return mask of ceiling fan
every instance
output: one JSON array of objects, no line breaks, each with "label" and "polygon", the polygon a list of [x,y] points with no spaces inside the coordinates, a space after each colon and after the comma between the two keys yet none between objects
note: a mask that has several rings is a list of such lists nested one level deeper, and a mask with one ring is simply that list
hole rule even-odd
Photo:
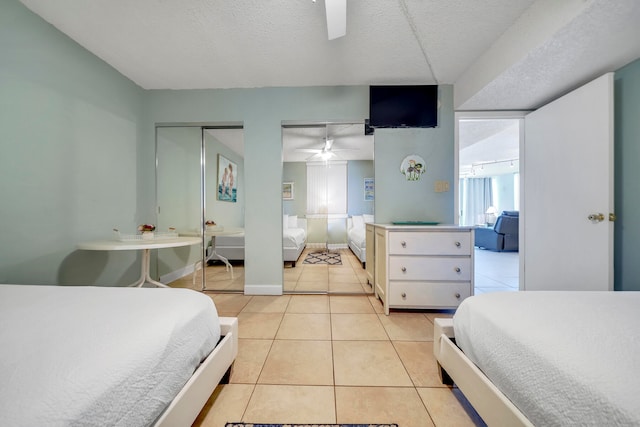
[{"label": "ceiling fan", "polygon": [[337,156],[336,152],[347,151],[353,151],[353,149],[345,148],[339,148],[337,149],[333,148],[334,144],[334,139],[325,138],[323,146],[320,148],[315,149],[311,148],[300,148],[295,150],[299,152],[315,153],[306,159],[309,161],[318,160],[322,160],[327,161],[332,159]]},{"label": "ceiling fan", "polygon": [[[346,0],[325,0],[325,6],[327,26],[328,38],[329,40],[333,40],[342,37],[346,35]],[[317,0],[313,0],[314,4]]]}]

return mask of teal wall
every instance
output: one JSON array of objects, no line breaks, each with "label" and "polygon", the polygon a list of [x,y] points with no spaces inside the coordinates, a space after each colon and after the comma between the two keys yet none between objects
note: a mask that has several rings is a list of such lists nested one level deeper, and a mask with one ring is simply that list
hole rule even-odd
[{"label": "teal wall", "polygon": [[[16,0],[5,0],[0,3],[0,217],[3,225],[0,235],[0,283],[124,285],[139,276],[139,260],[135,253],[77,251],[77,242],[108,237],[113,226],[127,231],[155,216],[155,123],[198,122],[244,122],[245,176],[246,281],[249,291],[259,291],[261,285],[282,285],[282,253],[272,249],[281,239],[282,200],[281,121],[360,121],[368,115],[368,87],[335,87],[157,91],[144,91],[31,12]],[[441,86],[440,127],[433,129],[377,129],[375,137],[376,221],[427,220],[453,223],[453,192],[435,193],[435,180],[446,180],[453,186],[453,86]],[[617,290],[640,290],[640,264],[636,262],[640,228],[637,218],[640,207],[640,180],[637,167],[640,156],[640,63],[636,61],[616,73],[616,210],[615,273]],[[427,171],[419,182],[407,182],[398,170],[403,157],[415,153],[426,159]]]},{"label": "teal wall", "polygon": [[[205,131],[205,144],[206,158],[205,175],[206,193],[205,197],[206,201],[206,219],[215,221],[219,225],[230,227],[243,227],[244,225],[246,192],[244,182],[244,159],[221,142]],[[237,188],[237,193],[236,202],[224,201],[217,200],[218,170],[218,158],[219,154],[223,156],[227,159],[235,164],[237,168],[237,178],[235,184]]]},{"label": "teal wall", "polygon": [[349,216],[367,214],[374,214],[374,201],[364,201],[364,178],[374,178],[374,163],[370,160],[348,161],[348,189],[347,193],[348,201],[348,212]]},{"label": "teal wall", "polygon": [[306,162],[283,162],[283,182],[294,182],[294,200],[283,200],[283,214],[296,215],[303,218],[306,214],[307,185],[306,174]]},{"label": "teal wall", "polygon": [[[375,221],[379,223],[388,223],[394,221],[433,221],[454,224],[454,203],[453,196],[454,174],[454,135],[453,86],[444,85],[439,87],[439,124],[438,128],[418,129],[414,128],[404,129],[376,129],[374,142],[375,192]],[[425,160],[426,170],[419,181],[408,181],[400,171],[401,164],[405,156],[417,154]],[[436,193],[434,190],[435,181],[449,181],[451,191]]]},{"label": "teal wall", "polygon": [[[133,231],[144,217],[140,214],[138,170],[140,156],[143,90],[14,0],[5,0],[0,3],[0,223],[0,283],[49,284],[127,284],[139,276],[139,265],[133,252],[105,252],[79,251],[75,249],[77,242],[111,237],[113,227]],[[153,196],[153,186],[141,189]]]},{"label": "teal wall", "polygon": [[615,212],[618,218],[615,223],[614,258],[615,290],[640,291],[640,265],[639,258],[640,252],[638,248],[640,244],[640,171],[639,167],[640,159],[640,60],[636,60],[615,73],[615,187]]}]

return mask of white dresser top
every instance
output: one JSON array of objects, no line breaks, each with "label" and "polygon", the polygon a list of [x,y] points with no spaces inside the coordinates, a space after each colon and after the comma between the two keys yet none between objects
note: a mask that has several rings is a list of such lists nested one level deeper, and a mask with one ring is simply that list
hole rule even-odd
[{"label": "white dresser top", "polygon": [[373,226],[387,230],[392,231],[467,231],[477,228],[474,226],[460,226],[452,224],[426,225],[406,225],[384,224],[380,224],[374,223]]}]

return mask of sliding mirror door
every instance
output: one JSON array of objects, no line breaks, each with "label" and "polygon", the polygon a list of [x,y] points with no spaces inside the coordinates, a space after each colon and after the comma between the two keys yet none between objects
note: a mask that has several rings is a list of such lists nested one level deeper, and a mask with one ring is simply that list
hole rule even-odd
[{"label": "sliding mirror door", "polygon": [[157,251],[157,272],[162,282],[177,287],[188,287],[199,290],[212,290],[226,292],[244,292],[244,286],[244,173],[242,124],[212,126],[157,126],[156,138],[157,229],[161,231],[173,228],[182,235],[200,236],[203,243],[199,246]]},{"label": "sliding mirror door", "polygon": [[205,222],[211,223],[205,227],[206,264],[205,271],[205,290],[225,292],[244,292],[244,227],[245,205],[243,130],[241,126],[206,127],[203,131],[204,153]]},{"label": "sliding mirror door", "polygon": [[[156,132],[156,166],[157,230],[166,231],[173,227],[178,233],[198,236],[201,225],[202,212],[201,205],[201,127],[157,127]],[[180,287],[194,287],[192,273],[202,258],[202,246],[195,246],[157,250],[157,272],[161,282]],[[195,283],[195,289],[201,289],[202,281]]]},{"label": "sliding mirror door", "polygon": [[[284,272],[284,293],[317,293],[352,294],[373,293],[364,269],[365,255],[365,234],[364,221],[373,222],[373,135],[365,135],[363,123],[289,123],[283,124],[283,245],[285,265]],[[296,234],[303,230],[303,242]]]}]

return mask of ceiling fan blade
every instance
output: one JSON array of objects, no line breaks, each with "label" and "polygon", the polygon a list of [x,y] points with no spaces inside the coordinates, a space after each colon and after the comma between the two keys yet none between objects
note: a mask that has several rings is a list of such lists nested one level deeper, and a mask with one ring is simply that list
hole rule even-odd
[{"label": "ceiling fan blade", "polygon": [[331,40],[346,36],[346,11],[347,9],[346,0],[325,0],[326,17],[327,23],[328,39]]},{"label": "ceiling fan blade", "polygon": [[300,152],[316,153],[317,154],[321,153],[324,150],[318,149],[304,149],[300,148],[295,150],[295,151]]}]

